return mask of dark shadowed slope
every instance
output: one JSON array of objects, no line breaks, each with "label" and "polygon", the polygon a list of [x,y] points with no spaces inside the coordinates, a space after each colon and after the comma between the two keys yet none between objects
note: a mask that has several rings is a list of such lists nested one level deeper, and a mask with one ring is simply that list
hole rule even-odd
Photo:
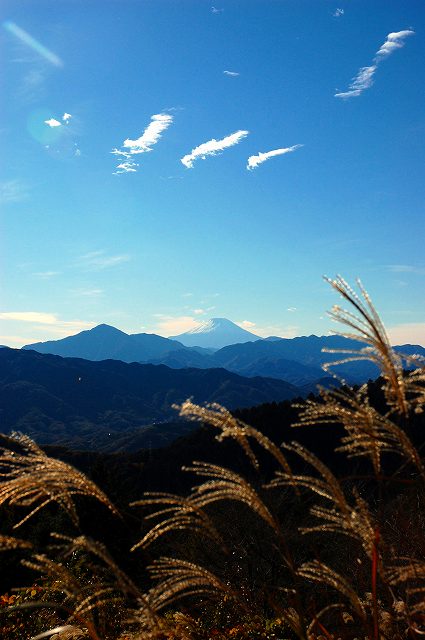
[{"label": "dark shadowed slope", "polygon": [[63,443],[78,440],[80,447],[85,439],[92,442],[94,431],[123,432],[156,422],[176,420],[177,415],[171,406],[191,397],[197,402],[218,402],[230,408],[252,406],[260,403],[288,399],[298,396],[298,389],[284,381],[260,378],[244,378],[223,369],[196,369],[174,370],[162,365],[128,363],[112,360],[97,362],[73,358],[63,358],[27,350],[0,349],[0,399],[2,431],[19,430],[32,435],[41,442]]}]

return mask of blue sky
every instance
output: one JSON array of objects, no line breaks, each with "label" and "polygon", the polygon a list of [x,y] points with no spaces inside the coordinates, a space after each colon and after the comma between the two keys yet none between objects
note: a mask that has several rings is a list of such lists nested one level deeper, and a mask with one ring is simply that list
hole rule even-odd
[{"label": "blue sky", "polygon": [[424,259],[425,7],[422,0],[309,0],[115,0],[38,0],[34,2],[7,0],[1,6],[1,144],[3,160],[0,178],[0,343],[16,346],[35,341],[59,338],[103,322],[130,332],[178,333],[209,317],[226,317],[261,335],[322,335],[334,327],[324,313],[338,300],[321,276],[340,273],[351,282],[360,277],[378,307],[395,343],[425,343]]}]

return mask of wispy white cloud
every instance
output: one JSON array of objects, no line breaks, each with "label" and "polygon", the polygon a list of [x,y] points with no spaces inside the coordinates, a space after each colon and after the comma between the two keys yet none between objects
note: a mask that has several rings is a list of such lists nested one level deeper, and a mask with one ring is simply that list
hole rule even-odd
[{"label": "wispy white cloud", "polygon": [[199,326],[199,321],[192,316],[187,315],[177,316],[168,316],[160,314],[156,314],[156,317],[159,317],[159,321],[154,328],[154,332],[166,336],[178,335]]},{"label": "wispy white cloud", "polygon": [[262,163],[268,160],[273,157],[290,153],[294,151],[303,146],[302,144],[298,144],[287,148],[282,148],[263,153],[259,152],[258,155],[253,155],[248,158],[247,169],[252,170]]},{"label": "wispy white cloud", "polygon": [[62,126],[62,123],[54,118],[50,118],[50,119],[44,121],[45,124],[52,128],[58,127]]},{"label": "wispy white cloud", "polygon": [[336,8],[336,9],[332,15],[337,18],[342,17],[344,14],[345,13],[343,8]]},{"label": "wispy white cloud", "polygon": [[[53,128],[62,126],[62,122],[53,117],[49,119],[44,121],[44,123],[48,125],[49,127]],[[73,118],[71,114],[65,112],[61,118],[65,124],[68,124],[70,119]]]},{"label": "wispy white cloud", "polygon": [[105,250],[96,251],[90,252],[79,257],[76,265],[88,270],[101,270],[117,266],[129,261],[131,259],[128,254],[112,255],[108,255]]},{"label": "wispy white cloud", "polygon": [[256,327],[256,323],[248,320],[245,320],[235,323],[242,328],[249,331],[254,329]]},{"label": "wispy white cloud", "polygon": [[95,323],[79,320],[63,320],[57,314],[52,313],[29,311],[11,311],[0,313],[0,337],[1,343],[11,346],[20,347],[25,344],[52,339],[56,339],[71,335],[93,327]]},{"label": "wispy white cloud", "polygon": [[197,308],[199,309],[194,309],[193,312],[196,315],[204,315],[206,312],[206,310],[202,308]]},{"label": "wispy white cloud", "polygon": [[258,325],[254,322],[247,320],[234,322],[239,326],[261,337],[276,336],[288,338],[297,336],[299,333],[299,327],[294,325]]},{"label": "wispy white cloud", "polygon": [[87,287],[89,288],[84,288],[74,289],[70,291],[71,294],[77,297],[81,297],[98,298],[103,296],[104,294],[104,290],[99,288],[91,287],[93,288]]},{"label": "wispy white cloud", "polygon": [[60,271],[44,271],[42,272],[34,272],[32,275],[39,278],[44,279],[49,279],[58,275],[60,275]]},{"label": "wispy white cloud", "polygon": [[25,345],[33,342],[34,341],[28,338],[29,337],[25,337],[18,335],[5,334],[0,336],[0,342],[2,345],[9,346],[12,348],[19,348]]},{"label": "wispy white cloud", "polygon": [[217,154],[225,149],[237,144],[249,134],[249,132],[245,130],[239,130],[220,140],[213,139],[200,145],[192,150],[190,154],[185,155],[181,160],[182,164],[188,168],[192,168],[195,160],[198,158],[204,159],[208,156]]},{"label": "wispy white cloud", "polygon": [[57,323],[58,319],[55,314],[30,311],[25,312],[4,312],[0,313],[0,320],[11,320],[27,322],[35,323],[48,324],[53,324]]},{"label": "wispy white cloud", "polygon": [[135,168],[139,166],[139,164],[132,161],[127,161],[117,165],[116,169],[113,173],[113,175],[118,175],[124,173],[128,173],[135,172],[138,170]]},{"label": "wispy white cloud", "polygon": [[158,142],[161,137],[163,132],[170,126],[173,121],[173,116],[165,113],[151,115],[151,121],[139,138],[134,139],[127,138],[123,143],[121,149],[114,148],[111,152],[113,155],[125,157],[128,161],[117,166],[118,171],[114,173],[122,173],[135,172],[138,165],[129,160],[135,155],[152,151],[152,147]]},{"label": "wispy white cloud", "polygon": [[0,183],[0,204],[4,204],[18,202],[22,201],[28,198],[28,190],[27,186],[23,184],[20,180],[15,179],[6,181]]},{"label": "wispy white cloud", "polygon": [[43,94],[45,89],[45,84],[50,71],[50,69],[45,62],[34,63],[34,62],[24,60],[28,65],[32,65],[32,68],[30,68],[23,74],[21,87],[18,91],[18,96],[26,102],[30,102],[38,99],[39,100]]},{"label": "wispy white cloud", "polygon": [[387,39],[377,52],[376,58],[381,57],[381,58],[389,56],[392,53],[397,49],[404,47],[404,39],[407,37],[415,34],[414,30],[408,29],[410,30],[404,30],[397,32],[392,32],[387,35]]},{"label": "wispy white cloud", "polygon": [[387,265],[388,271],[395,273],[410,273],[418,275],[425,275],[425,268],[417,265],[395,264]]},{"label": "wispy white cloud", "polygon": [[240,75],[240,73],[238,72],[228,70],[224,70],[223,73],[225,75],[232,77],[236,77]]},{"label": "wispy white cloud", "polygon": [[414,35],[414,31],[409,29],[396,32],[392,32],[388,34],[385,41],[376,53],[371,65],[361,68],[350,84],[348,90],[344,92],[337,92],[334,97],[345,99],[359,96],[365,90],[369,88],[373,85],[375,73],[380,63],[396,50],[404,47],[404,39],[409,36]]},{"label": "wispy white cloud", "polygon": [[136,154],[148,152],[152,150],[152,146],[156,144],[161,137],[162,132],[168,128],[173,121],[173,117],[168,114],[156,114],[151,117],[151,122],[140,137],[134,140],[130,139],[126,139],[123,144],[123,148],[129,148],[131,154]]}]

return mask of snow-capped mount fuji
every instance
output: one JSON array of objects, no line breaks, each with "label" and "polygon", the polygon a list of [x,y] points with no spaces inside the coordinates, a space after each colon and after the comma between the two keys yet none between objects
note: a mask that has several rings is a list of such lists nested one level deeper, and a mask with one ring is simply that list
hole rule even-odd
[{"label": "snow-capped mount fuji", "polygon": [[234,344],[251,342],[262,339],[260,337],[240,327],[231,321],[225,318],[212,318],[212,319],[202,322],[197,327],[177,336],[170,337],[170,339],[180,341],[185,347],[201,347],[215,349],[219,349]]}]

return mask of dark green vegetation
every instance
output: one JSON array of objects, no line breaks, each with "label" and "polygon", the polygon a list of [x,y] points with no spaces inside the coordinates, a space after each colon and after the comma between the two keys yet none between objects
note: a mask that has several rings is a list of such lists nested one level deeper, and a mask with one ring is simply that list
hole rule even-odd
[{"label": "dark green vegetation", "polygon": [[[7,638],[46,637],[43,630],[70,622],[91,639],[171,640],[248,639],[312,640],[335,639],[398,640],[422,637],[425,632],[425,490],[425,468],[422,453],[424,438],[425,372],[413,358],[411,371],[403,371],[404,359],[391,349],[384,329],[365,291],[360,299],[341,278],[330,284],[355,308],[357,316],[336,307],[335,317],[356,330],[369,347],[344,355],[348,358],[368,357],[381,368],[382,377],[375,384],[326,390],[297,404],[272,404],[233,415],[217,404],[202,407],[187,400],[179,411],[184,418],[208,425],[161,451],[130,455],[73,454],[56,448],[47,455],[26,437],[5,438],[0,458],[3,535],[0,540],[6,559],[3,576],[26,586],[14,601],[9,592],[3,596],[3,636]],[[87,469],[86,476],[62,460],[73,455],[75,464]],[[23,573],[16,571],[18,557],[23,559]],[[186,465],[181,483],[176,468]],[[243,417],[262,429],[246,424]]]},{"label": "dark green vegetation", "polygon": [[191,396],[198,402],[218,402],[231,408],[254,405],[259,403],[297,397],[298,389],[281,380],[259,378],[247,379],[221,369],[200,370],[196,369],[174,370],[167,367],[109,360],[98,362],[73,358],[63,358],[26,350],[0,349],[0,398],[2,429],[5,433],[17,430],[32,436],[37,442],[61,444],[77,449],[115,450],[160,446],[193,427],[183,420],[177,421],[177,412],[171,407]]}]

